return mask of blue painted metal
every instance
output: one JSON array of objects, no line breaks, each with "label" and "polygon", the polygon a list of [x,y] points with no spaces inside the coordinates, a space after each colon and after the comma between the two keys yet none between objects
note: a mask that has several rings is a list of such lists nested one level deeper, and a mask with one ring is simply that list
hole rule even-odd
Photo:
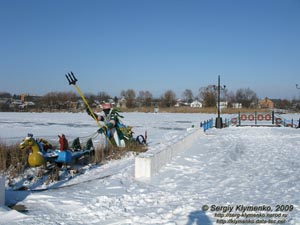
[{"label": "blue painted metal", "polygon": [[213,127],[213,119],[209,119],[211,120],[207,120],[205,121],[200,123],[200,127],[202,127],[205,133],[208,129],[209,129]]},{"label": "blue painted metal", "polygon": [[62,151],[55,149],[57,150],[52,150],[44,154],[45,161],[46,160],[52,162],[54,162],[66,164],[72,164],[74,163],[76,159],[80,158],[82,156],[90,154],[93,150],[82,150],[76,151],[68,150]]}]

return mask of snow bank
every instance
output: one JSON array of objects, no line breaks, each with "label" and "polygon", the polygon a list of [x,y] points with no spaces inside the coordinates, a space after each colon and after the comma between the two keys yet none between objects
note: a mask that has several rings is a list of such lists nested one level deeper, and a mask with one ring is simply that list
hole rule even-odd
[{"label": "snow bank", "polygon": [[[5,206],[1,206],[0,204],[0,219],[1,217],[0,223],[1,225],[8,224],[24,224],[20,221],[28,217],[24,214],[20,213],[15,210],[11,210],[11,209]],[[19,220],[19,221],[21,223],[15,222]]]},{"label": "snow bank", "polygon": [[196,129],[191,133],[178,141],[165,147],[166,148],[159,149],[159,151],[151,151],[151,150],[143,154],[141,154],[135,158],[135,178],[150,178],[155,174],[164,166],[169,162],[171,161],[173,157],[184,151],[186,149],[191,147],[194,141],[203,131],[199,129]]},{"label": "snow bank", "polygon": [[5,178],[1,176],[0,177],[0,206],[3,206],[5,203]]}]

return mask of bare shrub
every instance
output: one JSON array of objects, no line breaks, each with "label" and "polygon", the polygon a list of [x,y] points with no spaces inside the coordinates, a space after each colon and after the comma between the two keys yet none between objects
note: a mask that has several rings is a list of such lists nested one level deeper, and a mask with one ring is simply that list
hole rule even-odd
[{"label": "bare shrub", "polygon": [[28,167],[28,160],[27,162],[28,156],[28,152],[26,151],[21,151],[18,144],[14,144],[8,145],[3,142],[0,142],[0,163],[1,161],[0,168],[0,172],[3,173],[8,173],[14,176],[16,176],[20,174],[24,171],[24,169]]},{"label": "bare shrub", "polygon": [[[3,142],[0,142],[0,173],[5,174],[12,178],[17,176],[23,173],[25,169],[29,167],[28,160],[29,152],[25,150],[20,150],[19,145],[17,144],[8,145]],[[141,152],[146,151],[146,147],[132,143],[125,148],[121,148],[109,145],[110,146],[101,145],[96,147],[95,151],[89,155],[89,163],[96,163],[94,164],[102,163],[106,161],[120,159],[129,152],[133,152],[137,153]],[[57,167],[51,175],[51,179],[57,179]],[[45,165],[43,165],[44,169],[40,172],[45,171]],[[42,174],[37,174],[38,177],[42,176]]]}]

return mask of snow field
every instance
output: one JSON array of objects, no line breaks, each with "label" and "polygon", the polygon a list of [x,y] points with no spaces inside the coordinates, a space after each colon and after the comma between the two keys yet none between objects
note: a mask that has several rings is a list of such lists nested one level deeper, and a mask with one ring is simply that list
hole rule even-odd
[{"label": "snow field", "polygon": [[[65,188],[43,192],[32,193],[20,199],[22,204],[26,205],[29,211],[27,218],[14,224],[86,224],[87,220],[91,224],[192,224],[217,225],[214,213],[209,210],[206,212],[202,211],[202,205],[209,205],[231,206],[240,205],[267,205],[275,209],[276,205],[286,204],[294,206],[294,210],[290,212],[286,224],[300,224],[300,195],[299,191],[300,181],[300,165],[299,160],[300,130],[288,128],[273,128],[233,127],[220,130],[216,129],[211,129],[203,135],[198,135],[191,146],[175,156],[171,161],[150,179],[142,182],[134,178],[134,157],[131,155],[122,160],[113,162],[90,171],[68,182],[81,184]],[[113,172],[112,176],[105,179],[93,179],[97,176],[106,175],[108,171]]]},{"label": "snow field", "polygon": [[[25,214],[17,214],[14,210],[5,212],[0,206],[0,224],[23,224],[27,225],[54,224],[68,225],[95,224],[116,224],[120,225],[139,224],[188,225],[194,224],[209,225],[218,225],[215,213],[211,210],[213,205],[220,206],[258,206],[262,205],[271,206],[274,212],[277,205],[293,205],[293,210],[289,213],[284,225],[300,225],[300,129],[264,127],[231,127],[222,129],[210,129],[205,133],[201,132],[179,153],[173,156],[171,160],[149,179],[135,179],[135,156],[131,154],[120,160],[113,161],[87,171],[83,174],[68,181],[61,186],[73,184],[75,185],[41,192],[16,191],[6,190],[6,204],[18,203],[25,206],[29,212]],[[136,134],[141,134],[146,128],[148,132],[149,152],[155,153],[176,145],[193,134],[189,128],[210,117],[210,115],[172,114],[153,114],[129,113],[125,116],[127,124],[133,124]],[[56,126],[60,126],[59,130],[69,134],[81,135],[95,132],[95,124],[85,125],[86,115],[80,114],[49,114],[50,120],[62,122],[46,126],[40,126],[36,133],[55,137],[57,133]],[[14,136],[23,137],[24,133],[36,128],[36,124],[32,121],[28,124],[27,131],[24,127],[19,131],[18,127],[14,127]],[[3,122],[2,138],[5,134],[7,123]],[[79,120],[78,127],[64,124],[72,124]],[[210,207],[206,212],[202,210],[203,205]],[[24,118],[19,124],[24,124]],[[259,225],[264,223],[254,223]]]}]

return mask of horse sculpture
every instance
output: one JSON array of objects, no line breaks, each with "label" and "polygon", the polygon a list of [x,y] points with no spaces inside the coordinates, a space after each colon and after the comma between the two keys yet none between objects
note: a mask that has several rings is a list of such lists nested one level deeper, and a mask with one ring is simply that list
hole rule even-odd
[{"label": "horse sculpture", "polygon": [[20,149],[22,150],[26,150],[24,149],[30,150],[30,152],[28,158],[28,162],[31,167],[35,167],[43,165],[45,162],[44,156],[40,146],[36,141],[30,134],[29,136],[24,139],[23,142],[20,143]]}]

